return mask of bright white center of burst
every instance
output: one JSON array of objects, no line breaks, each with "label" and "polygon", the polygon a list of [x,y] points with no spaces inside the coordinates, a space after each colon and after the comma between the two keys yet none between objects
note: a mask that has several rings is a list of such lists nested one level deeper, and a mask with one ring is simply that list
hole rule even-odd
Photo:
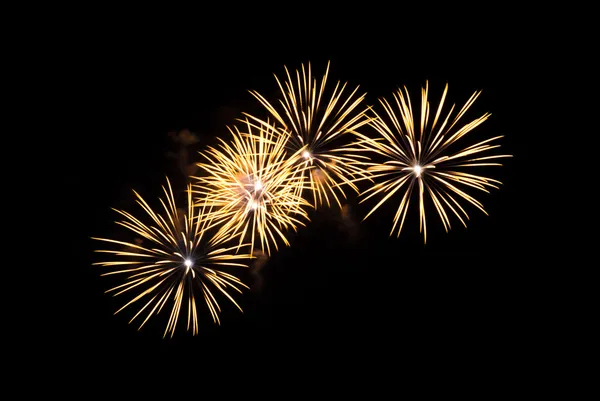
[{"label": "bright white center of burst", "polygon": [[189,259],[185,259],[184,264],[187,268],[190,268],[193,264],[192,260],[188,258]]},{"label": "bright white center of burst", "polygon": [[422,167],[418,165],[415,165],[413,168],[413,170],[416,176],[419,177],[421,173],[422,169]]},{"label": "bright white center of burst", "polygon": [[309,151],[305,150],[304,152],[303,150],[302,156],[303,158],[308,159],[309,159],[311,155]]},{"label": "bright white center of burst", "polygon": [[250,200],[249,205],[250,203],[250,207],[254,210],[256,210],[258,207],[258,203],[256,201],[252,200]]},{"label": "bright white center of burst", "polygon": [[255,192],[258,191],[260,191],[263,187],[262,181],[258,180],[254,183],[254,188]]}]

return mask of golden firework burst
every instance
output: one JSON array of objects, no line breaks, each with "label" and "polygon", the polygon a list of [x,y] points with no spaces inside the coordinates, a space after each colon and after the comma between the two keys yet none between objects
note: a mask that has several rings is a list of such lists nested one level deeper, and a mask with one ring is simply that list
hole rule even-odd
[{"label": "golden firework burst", "polygon": [[[367,178],[368,174],[361,162],[369,158],[359,154],[363,150],[357,145],[355,136],[347,135],[359,129],[369,122],[366,114],[367,108],[360,107],[367,94],[357,95],[358,86],[351,92],[346,91],[347,83],[341,85],[339,80],[331,94],[324,95],[329,72],[329,63],[319,86],[312,76],[310,62],[307,68],[301,65],[301,72],[296,70],[295,81],[285,66],[287,81],[283,82],[275,75],[282,97],[275,106],[256,91],[249,91],[265,108],[278,126],[289,133],[286,146],[295,157],[295,165],[304,171],[308,184],[306,188],[311,190],[313,197],[313,204],[315,208],[324,203],[330,206],[330,195],[342,207],[339,197],[347,197],[341,187],[345,184],[359,192],[354,182]],[[247,117],[262,124],[266,123],[258,117],[245,113]]]},{"label": "golden firework burst", "polygon": [[508,155],[482,155],[501,146],[495,142],[503,136],[490,138],[468,146],[460,146],[460,142],[464,137],[491,116],[489,112],[464,125],[456,125],[482,92],[475,92],[456,115],[452,116],[454,104],[445,117],[441,117],[448,89],[447,83],[434,116],[428,100],[428,83],[421,89],[421,114],[416,126],[411,102],[406,87],[394,93],[395,107],[383,98],[379,100],[386,113],[386,120],[375,112],[375,118],[368,123],[380,134],[379,138],[371,139],[359,133],[358,136],[363,138],[362,146],[384,157],[386,161],[380,164],[370,163],[369,170],[374,173],[373,178],[385,177],[385,181],[381,182],[364,192],[362,202],[378,194],[385,194],[367,215],[365,219],[398,191],[403,190],[400,203],[393,221],[391,235],[397,227],[397,235],[400,235],[408,208],[413,188],[418,187],[420,229],[426,242],[427,234],[425,212],[425,198],[429,196],[447,232],[450,228],[449,212],[455,215],[465,227],[469,216],[458,200],[466,201],[488,215],[480,202],[466,192],[466,187],[490,193],[487,188],[498,188],[500,181],[468,172],[473,168],[488,166],[502,166],[493,160],[512,156]]},{"label": "golden firework burst", "polygon": [[304,148],[291,155],[286,151],[287,134],[278,131],[269,124],[255,125],[246,120],[243,132],[237,126],[229,130],[232,136],[231,144],[220,139],[219,148],[208,147],[207,151],[200,153],[207,161],[198,165],[205,174],[199,177],[192,177],[197,181],[194,186],[195,200],[198,205],[207,205],[213,208],[211,218],[215,224],[221,225],[217,237],[226,237],[239,234],[241,242],[248,238],[254,250],[255,243],[259,241],[262,252],[271,253],[270,243],[278,249],[278,237],[287,245],[289,244],[284,231],[290,228],[296,230],[298,225],[305,225],[302,220],[309,220],[304,207],[309,205],[300,195],[303,184],[302,170],[295,167],[293,160]]},{"label": "golden firework burst", "polygon": [[138,293],[114,314],[130,306],[138,306],[139,310],[130,321],[145,317],[139,326],[140,330],[153,314],[157,314],[172,300],[172,305],[163,338],[170,332],[173,337],[182,308],[187,309],[187,330],[192,330],[195,336],[198,332],[197,294],[201,294],[216,324],[220,324],[219,315],[221,309],[217,300],[219,294],[231,301],[238,309],[243,310],[229,293],[229,289],[241,293],[241,288],[249,288],[237,278],[224,270],[229,267],[248,267],[238,261],[250,258],[249,254],[238,253],[240,245],[225,247],[226,237],[209,237],[207,232],[210,225],[210,209],[194,207],[190,185],[187,192],[187,212],[177,208],[170,182],[167,177],[167,187],[163,186],[165,199],[159,199],[165,214],[156,213],[140,195],[134,191],[137,202],[145,212],[146,222],[125,211],[115,209],[125,220],[115,222],[140,237],[141,241],[128,242],[102,238],[92,238],[122,248],[118,250],[99,250],[95,252],[112,254],[117,260],[94,263],[114,270],[103,274],[103,276],[116,275],[124,278],[124,283],[106,291],[115,295]]}]

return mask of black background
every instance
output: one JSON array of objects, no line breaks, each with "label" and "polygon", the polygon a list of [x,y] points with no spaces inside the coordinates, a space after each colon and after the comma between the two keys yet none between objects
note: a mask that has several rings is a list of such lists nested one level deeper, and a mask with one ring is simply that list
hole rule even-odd
[{"label": "black background", "polygon": [[[378,20],[379,13],[346,17],[317,17],[310,23],[303,17],[288,23],[282,19],[220,19],[204,12],[195,22],[153,23],[140,16],[81,27],[82,36],[68,35],[72,62],[65,68],[75,86],[69,94],[74,105],[64,123],[77,133],[58,144],[65,153],[60,179],[68,196],[64,211],[71,217],[61,229],[72,239],[73,254],[61,269],[63,289],[56,295],[63,301],[48,328],[60,351],[75,366],[134,365],[140,360],[184,362],[196,368],[234,363],[250,366],[289,366],[310,363],[313,367],[370,366],[392,363],[503,366],[521,370],[529,362],[545,358],[542,329],[554,305],[546,299],[536,233],[541,230],[533,200],[536,188],[521,172],[531,167],[535,141],[542,135],[533,130],[528,107],[543,95],[523,88],[535,88],[543,79],[535,74],[544,45],[534,30],[517,17],[493,16],[490,10],[460,20],[440,22],[413,14]],[[480,136],[503,135],[502,151],[516,156],[492,173],[504,183],[499,191],[478,195],[490,216],[471,208],[467,230],[453,219],[453,230],[447,234],[430,208],[428,243],[424,246],[416,218],[408,223],[399,239],[389,236],[394,205],[388,206],[361,223],[369,205],[358,205],[355,195],[349,193],[351,210],[358,227],[357,241],[350,240],[336,209],[313,212],[309,226],[290,236],[292,246],[275,253],[263,270],[263,288],[240,297],[244,315],[225,307],[220,328],[214,325],[206,312],[202,317],[199,337],[179,330],[174,339],[162,340],[162,317],[140,331],[128,323],[129,314],[112,314],[122,304],[104,293],[108,286],[95,263],[93,236],[110,237],[116,228],[113,207],[136,211],[131,188],[154,201],[166,176],[177,177],[177,161],[166,156],[177,148],[168,134],[187,128],[198,135],[203,146],[226,134],[225,127],[244,111],[260,111],[248,90],[253,88],[270,97],[278,91],[272,73],[282,74],[284,64],[293,70],[310,61],[317,76],[331,60],[330,83],[339,79],[366,91],[369,105],[405,84],[415,99],[425,80],[429,80],[432,103],[438,100],[447,81],[449,85],[448,101],[462,105],[475,90],[484,90],[468,115],[474,118],[489,110],[493,116],[476,130]]]}]

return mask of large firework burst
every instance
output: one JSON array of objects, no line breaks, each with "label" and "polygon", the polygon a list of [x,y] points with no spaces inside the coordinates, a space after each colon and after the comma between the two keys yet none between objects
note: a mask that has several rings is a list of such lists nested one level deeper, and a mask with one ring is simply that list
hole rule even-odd
[{"label": "large firework burst", "polygon": [[[354,182],[367,177],[366,170],[360,161],[368,158],[357,153],[363,150],[344,138],[356,141],[356,136],[346,135],[357,130],[368,123],[366,108],[361,107],[365,94],[357,96],[358,86],[351,92],[346,91],[347,82],[342,85],[338,82],[331,93],[324,96],[329,72],[329,63],[319,86],[312,76],[310,62],[307,69],[302,64],[301,71],[296,70],[295,81],[285,66],[287,80],[283,84],[275,74],[282,98],[274,105],[256,91],[249,91],[265,108],[278,126],[290,133],[286,146],[296,158],[295,165],[304,170],[308,185],[313,194],[313,204],[315,208],[324,203],[330,205],[330,195],[341,208],[339,196],[346,197],[341,185],[347,184],[358,193],[358,189]],[[260,118],[245,114],[253,120],[264,123]]]},{"label": "large firework burst", "polygon": [[[99,250],[95,252],[106,253],[116,256],[117,260],[94,263],[114,270],[101,275],[116,275],[124,277],[124,283],[105,292],[116,295],[138,293],[122,307],[115,314],[130,306],[137,305],[139,309],[130,321],[145,317],[139,326],[140,330],[151,316],[160,312],[166,305],[172,301],[170,314],[164,335],[170,332],[173,337],[182,308],[187,309],[187,330],[192,330],[195,336],[198,332],[198,323],[197,294],[203,298],[215,323],[220,324],[219,315],[221,310],[217,298],[220,293],[241,310],[240,306],[227,291],[242,292],[241,288],[248,288],[238,278],[222,270],[227,267],[248,267],[238,261],[250,258],[249,254],[236,253],[240,246],[224,247],[225,237],[209,237],[207,231],[210,224],[209,209],[195,207],[191,195],[191,186],[188,187],[187,212],[176,207],[175,200],[169,180],[167,178],[167,187],[162,186],[166,200],[160,199],[165,215],[154,212],[144,199],[136,192],[137,202],[146,213],[146,223],[127,212],[114,209],[125,219],[116,223],[143,239],[137,243],[101,238],[92,238],[122,248],[118,250]],[[149,244],[143,246],[143,241]]]},{"label": "large firework burst", "polygon": [[378,194],[386,194],[365,218],[365,219],[394,194],[402,189],[402,197],[394,219],[390,236],[397,227],[398,237],[401,232],[414,187],[418,188],[420,229],[426,239],[425,197],[429,196],[447,232],[450,227],[449,211],[455,215],[465,227],[468,214],[458,201],[465,201],[487,214],[482,204],[465,191],[466,187],[488,192],[488,188],[498,188],[499,181],[469,172],[472,168],[502,165],[493,160],[512,156],[508,155],[482,155],[486,152],[501,146],[493,143],[503,136],[493,137],[468,146],[461,146],[459,141],[488,118],[491,113],[486,113],[480,117],[464,125],[457,125],[459,121],[475,101],[481,92],[475,92],[456,115],[451,119],[454,108],[454,104],[445,117],[440,118],[448,90],[447,84],[434,116],[428,102],[428,82],[422,90],[421,114],[416,126],[411,102],[406,87],[394,94],[395,108],[385,99],[379,100],[385,110],[387,119],[382,118],[376,113],[370,124],[382,137],[372,140],[358,133],[365,140],[362,145],[388,160],[380,164],[372,164],[368,169],[374,173],[374,177],[386,177],[384,181],[365,191],[362,195],[370,193],[362,202]]},{"label": "large firework burst", "polygon": [[295,168],[293,161],[305,148],[300,148],[296,153],[289,155],[285,148],[288,133],[279,132],[271,125],[255,125],[246,120],[243,132],[237,126],[229,130],[232,136],[231,144],[220,139],[219,148],[208,147],[207,152],[199,152],[207,161],[197,165],[206,173],[199,177],[192,177],[197,181],[194,187],[196,204],[213,206],[211,217],[215,224],[221,225],[217,236],[224,237],[240,234],[240,243],[248,237],[253,249],[258,241],[262,251],[270,254],[270,244],[278,248],[277,236],[287,245],[289,244],[284,231],[289,228],[296,229],[298,225],[305,225],[301,219],[309,220],[304,207],[310,205],[300,196],[303,183],[302,171]]}]

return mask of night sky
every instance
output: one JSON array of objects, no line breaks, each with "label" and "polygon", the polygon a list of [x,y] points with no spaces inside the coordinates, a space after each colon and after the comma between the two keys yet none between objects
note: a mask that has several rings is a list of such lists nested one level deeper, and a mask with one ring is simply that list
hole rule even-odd
[{"label": "night sky", "polygon": [[[533,193],[519,171],[529,166],[534,132],[525,130],[527,98],[517,95],[531,76],[523,57],[531,57],[526,40],[506,39],[484,21],[458,30],[450,25],[422,36],[414,26],[408,33],[389,25],[379,30],[373,21],[366,33],[355,31],[348,37],[337,24],[325,33],[304,35],[302,28],[286,41],[280,27],[275,35],[266,28],[249,31],[242,28],[220,30],[165,27],[169,34],[144,35],[143,30],[124,28],[116,35],[90,34],[81,46],[77,64],[70,68],[79,70],[74,99],[78,105],[69,124],[80,134],[63,147],[68,150],[61,181],[71,194],[68,209],[73,221],[64,230],[74,236],[73,253],[63,271],[68,290],[60,295],[68,306],[58,310],[57,331],[63,356],[91,365],[113,360],[126,366],[141,355],[175,361],[259,361],[312,361],[327,365],[359,360],[468,360],[475,364],[528,358],[525,350],[535,349],[535,321],[540,318],[535,273],[523,268],[534,259],[532,237],[536,222],[528,217]],[[109,283],[91,263],[98,261],[91,236],[111,237],[116,230],[114,207],[138,213],[132,188],[154,203],[167,174],[180,192],[185,188],[177,160],[168,154],[179,150],[171,134],[186,129],[196,134],[201,142],[190,149],[190,162],[198,159],[196,151],[216,141],[243,111],[260,112],[259,106],[247,90],[254,89],[271,98],[278,93],[273,73],[282,74],[284,65],[293,70],[310,60],[315,75],[320,76],[330,59],[330,84],[339,79],[368,92],[367,103],[375,105],[379,96],[389,97],[398,86],[407,85],[414,102],[428,79],[432,103],[437,104],[447,81],[449,85],[448,101],[461,106],[476,89],[484,91],[465,118],[475,118],[489,110],[493,116],[473,132],[478,138],[503,135],[501,152],[516,156],[489,173],[505,185],[489,194],[475,193],[488,212],[489,217],[470,206],[467,230],[455,218],[447,235],[433,208],[428,209],[428,242],[424,246],[415,208],[400,237],[388,237],[398,198],[361,223],[373,202],[360,206],[355,195],[348,190],[352,224],[345,224],[337,207],[310,213],[312,222],[289,237],[292,246],[276,252],[261,271],[262,287],[238,297],[246,313],[242,314],[223,302],[222,326],[215,326],[206,310],[201,310],[200,336],[178,329],[174,339],[162,340],[165,318],[160,314],[138,333],[136,324],[127,325],[132,313],[112,314],[125,300],[104,295]]]}]

